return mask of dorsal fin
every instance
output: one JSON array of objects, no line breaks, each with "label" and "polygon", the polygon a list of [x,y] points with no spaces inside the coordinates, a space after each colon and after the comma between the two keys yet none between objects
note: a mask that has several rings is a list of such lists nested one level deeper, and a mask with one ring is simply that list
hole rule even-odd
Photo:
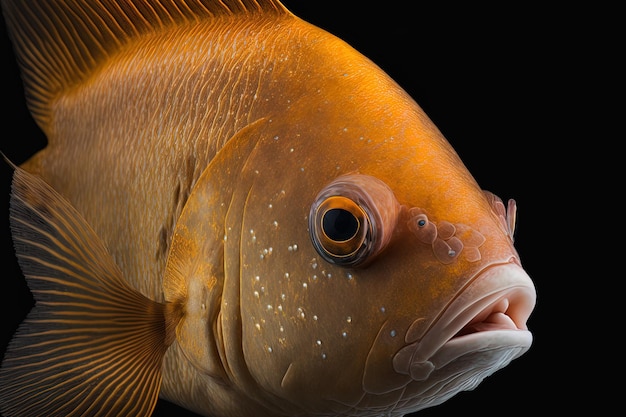
[{"label": "dorsal fin", "polygon": [[290,12],[277,0],[112,0],[108,1],[82,0],[2,0],[2,9],[22,73],[28,106],[39,126],[45,131],[50,118],[49,102],[59,93],[82,82],[104,62],[122,48],[143,35],[189,23],[229,16],[244,18],[254,13],[281,14]]}]

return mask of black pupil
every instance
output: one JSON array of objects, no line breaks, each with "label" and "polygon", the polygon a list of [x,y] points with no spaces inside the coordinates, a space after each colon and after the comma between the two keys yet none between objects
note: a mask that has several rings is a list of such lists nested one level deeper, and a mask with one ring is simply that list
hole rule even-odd
[{"label": "black pupil", "polygon": [[353,214],[346,210],[340,209],[331,209],[326,212],[323,219],[323,229],[325,234],[333,241],[345,241],[353,237],[356,233],[358,229],[358,224],[357,220]]}]

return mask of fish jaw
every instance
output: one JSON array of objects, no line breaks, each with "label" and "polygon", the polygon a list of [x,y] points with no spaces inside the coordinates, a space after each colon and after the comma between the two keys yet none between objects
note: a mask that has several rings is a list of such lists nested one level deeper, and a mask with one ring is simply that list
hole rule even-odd
[{"label": "fish jaw", "polygon": [[366,376],[364,385],[370,394],[382,394],[401,389],[405,391],[397,406],[412,412],[442,403],[461,391],[472,390],[484,379],[522,355],[531,347],[533,337],[525,325],[534,307],[536,296],[534,285],[525,271],[516,262],[489,266],[481,272],[452,300],[439,318],[418,339],[411,325],[405,335],[406,345],[393,356],[393,367],[396,373],[406,378],[395,387],[375,387]]}]

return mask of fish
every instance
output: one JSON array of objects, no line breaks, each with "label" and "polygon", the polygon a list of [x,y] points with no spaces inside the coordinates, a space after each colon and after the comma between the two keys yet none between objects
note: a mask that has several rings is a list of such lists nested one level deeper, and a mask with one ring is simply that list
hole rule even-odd
[{"label": "fish", "polygon": [[514,246],[517,204],[482,189],[447,140],[412,97],[374,63],[339,38],[303,20],[275,0],[33,1],[2,1],[2,10],[20,67],[28,106],[49,144],[18,166],[7,160],[13,171],[9,215],[15,254],[36,303],[8,345],[0,369],[0,411],[7,416],[81,415],[150,416],[159,397],[202,416],[402,416],[441,404],[463,391],[471,390],[532,348],[532,335],[526,325],[536,303],[536,290]]}]

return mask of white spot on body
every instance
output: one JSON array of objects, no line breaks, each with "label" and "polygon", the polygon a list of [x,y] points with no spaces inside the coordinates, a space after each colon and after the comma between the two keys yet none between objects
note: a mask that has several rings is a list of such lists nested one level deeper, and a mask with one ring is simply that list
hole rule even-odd
[{"label": "white spot on body", "polygon": [[271,247],[267,248],[266,248],[261,251],[260,258],[263,259],[268,256],[272,254],[273,250],[273,248]]}]

